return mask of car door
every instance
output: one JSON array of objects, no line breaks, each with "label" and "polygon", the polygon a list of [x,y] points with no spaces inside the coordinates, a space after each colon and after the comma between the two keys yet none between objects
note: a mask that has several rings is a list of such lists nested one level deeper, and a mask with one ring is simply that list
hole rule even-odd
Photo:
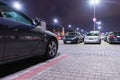
[{"label": "car door", "polygon": [[33,32],[30,30],[35,27],[32,25],[32,21],[22,14],[20,14],[14,11],[8,11],[8,12],[6,11],[4,16],[6,16],[2,19],[2,23],[1,24],[5,25],[3,26],[7,28],[5,33],[7,34],[5,36],[6,40],[6,48],[4,56],[4,60],[8,60],[15,59],[23,58],[25,57],[32,56],[32,53],[35,49],[39,42],[40,37],[41,36],[37,34],[39,33]]},{"label": "car door", "polygon": [[3,59],[3,55],[5,47],[5,42],[6,42],[3,36],[5,36],[3,34],[5,33],[2,32],[2,28],[0,28],[0,63],[1,63]]}]

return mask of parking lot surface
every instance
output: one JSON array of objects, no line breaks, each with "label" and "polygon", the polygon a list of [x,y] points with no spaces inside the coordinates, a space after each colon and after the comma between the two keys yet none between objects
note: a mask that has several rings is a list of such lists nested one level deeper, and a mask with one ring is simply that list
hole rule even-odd
[{"label": "parking lot surface", "polygon": [[120,44],[109,44],[103,41],[102,40],[102,44],[86,44],[82,43],[78,44],[63,44],[62,41],[59,41],[59,48],[58,52],[60,55],[55,58],[39,64],[37,64],[29,68],[11,75],[3,78],[0,80],[120,80]]}]

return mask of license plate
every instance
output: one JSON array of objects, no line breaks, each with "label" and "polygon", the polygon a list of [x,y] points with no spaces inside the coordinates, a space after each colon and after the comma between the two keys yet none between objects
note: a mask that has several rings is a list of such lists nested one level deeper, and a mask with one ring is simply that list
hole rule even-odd
[{"label": "license plate", "polygon": [[91,38],[89,38],[89,40],[94,40]]},{"label": "license plate", "polygon": [[66,43],[71,43],[71,41],[66,41]]}]

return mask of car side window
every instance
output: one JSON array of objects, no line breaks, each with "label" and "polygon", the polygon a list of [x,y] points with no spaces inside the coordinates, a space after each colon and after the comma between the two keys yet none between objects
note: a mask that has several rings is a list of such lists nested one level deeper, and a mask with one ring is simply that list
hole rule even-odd
[{"label": "car side window", "polygon": [[22,23],[32,25],[31,21],[28,21],[30,20],[21,15],[13,11],[9,11],[11,12],[4,12],[3,14],[4,18],[5,18],[16,21]]}]

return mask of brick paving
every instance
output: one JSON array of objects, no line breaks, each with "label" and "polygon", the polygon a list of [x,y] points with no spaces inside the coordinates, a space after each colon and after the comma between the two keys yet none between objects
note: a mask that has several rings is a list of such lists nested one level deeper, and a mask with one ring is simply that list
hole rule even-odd
[{"label": "brick paving", "polygon": [[60,40],[60,44],[59,48],[58,53],[63,54],[68,54],[69,56],[58,63],[42,72],[41,72],[34,76],[30,79],[28,80],[120,80],[120,44],[111,44],[113,45],[104,42],[103,41],[101,45],[97,44],[83,44],[85,43],[77,44],[66,44],[64,45]]},{"label": "brick paving", "polygon": [[101,45],[97,44],[82,44],[84,43],[78,44],[67,44],[65,45],[60,42],[60,47],[58,52],[62,54],[69,54],[69,57],[63,60],[51,68],[47,70],[42,73],[40,73],[32,78],[30,79],[33,80],[120,80],[120,45],[115,44],[111,45],[107,43],[103,42],[102,43]]}]

